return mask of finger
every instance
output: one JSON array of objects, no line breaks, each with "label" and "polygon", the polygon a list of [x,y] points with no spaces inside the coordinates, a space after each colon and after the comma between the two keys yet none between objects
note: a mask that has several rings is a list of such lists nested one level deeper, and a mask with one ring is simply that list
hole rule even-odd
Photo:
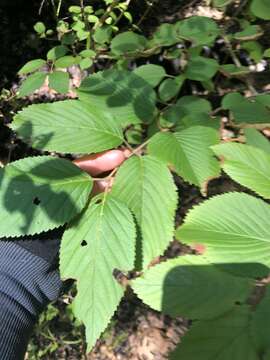
[{"label": "finger", "polygon": [[95,176],[104,172],[112,170],[117,167],[121,165],[126,159],[127,155],[126,149],[120,150],[111,150],[96,154],[84,156],[73,161],[73,163],[91,175]]}]

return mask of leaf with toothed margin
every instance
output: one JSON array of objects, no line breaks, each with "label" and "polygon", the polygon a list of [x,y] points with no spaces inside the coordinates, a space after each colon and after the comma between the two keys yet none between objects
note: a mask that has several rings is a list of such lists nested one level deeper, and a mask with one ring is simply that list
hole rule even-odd
[{"label": "leaf with toothed margin", "polygon": [[218,161],[214,157],[214,153],[209,147],[219,142],[218,132],[213,129],[201,126],[194,126],[175,133],[164,132],[160,132],[151,139],[148,147],[149,153],[168,164],[171,165],[177,174],[190,183],[199,186],[203,188],[204,183],[209,179],[218,176],[220,172],[220,167]]},{"label": "leaf with toothed margin", "polygon": [[1,215],[0,230],[0,237],[12,237],[37,234],[60,226],[71,220],[76,214],[80,213],[86,204],[92,188],[92,181],[91,177],[69,161],[62,159],[49,156],[39,156],[35,157],[30,157],[10,163],[5,167],[0,170],[0,211]]},{"label": "leaf with toothed margin", "polygon": [[193,319],[207,319],[216,317],[230,310],[235,306],[235,302],[245,302],[251,291],[252,285],[252,281],[234,276],[223,271],[200,256],[194,255],[185,255],[175,259],[168,260],[149,269],[140,277],[132,281],[132,287],[134,291],[144,303],[148,305],[155,310],[160,311],[173,317],[178,316],[184,316]]},{"label": "leaf with toothed margin", "polygon": [[156,93],[146,80],[132,72],[124,70],[110,69],[109,70],[101,71],[91,75],[83,80],[77,92],[80,100],[89,104],[98,109],[101,109],[109,113],[114,117],[116,122],[122,126],[125,127],[131,124],[147,123],[151,123],[157,112],[156,106]]},{"label": "leaf with toothed margin", "polygon": [[[242,276],[257,277],[261,277],[265,276],[269,273],[270,261],[269,253],[270,249],[270,229],[269,225],[270,213],[270,206],[262,200],[244,193],[234,192],[216,196],[191,209],[185,219],[184,224],[179,227],[176,232],[176,238],[182,242],[188,244],[201,244],[205,245],[206,249],[203,256],[213,263],[220,264],[220,267],[232,273]],[[229,265],[233,263],[239,266],[233,267]]]},{"label": "leaf with toothed margin", "polygon": [[224,143],[212,147],[214,153],[222,159],[222,168],[232,179],[244,186],[252,190],[266,199],[270,199],[270,155],[258,148],[252,146],[236,143]]},{"label": "leaf with toothed margin", "polygon": [[119,145],[123,142],[123,135],[121,130],[112,117],[110,113],[76,100],[66,100],[53,103],[31,105],[25,108],[15,116],[13,123],[11,125],[12,129],[17,132],[23,141],[31,143],[34,148],[51,151],[55,151],[67,153],[94,153],[113,148]]},{"label": "leaf with toothed margin", "polygon": [[60,271],[63,279],[71,278],[76,279],[78,292],[74,301],[74,314],[86,325],[86,337],[88,345],[89,352],[101,334],[105,329],[114,313],[124,293],[124,289],[116,280],[113,276],[113,271],[116,269],[122,271],[128,271],[133,269],[135,257],[135,238],[136,236],[135,225],[132,215],[127,207],[117,199],[106,193],[93,198],[89,206],[83,214],[75,221],[70,226],[64,233],[60,251]]},{"label": "leaf with toothed margin", "polygon": [[264,151],[269,154],[270,154],[270,142],[267,137],[266,137],[257,130],[258,129],[252,128],[248,128],[244,129],[244,134],[246,138],[246,144],[260,149]]},{"label": "leaf with toothed margin", "polygon": [[233,310],[222,316],[214,319],[195,322],[191,327],[187,334],[183,339],[181,343],[171,355],[170,360],[219,360],[259,360],[263,358],[257,353],[250,334],[250,309],[246,306],[236,306]]},{"label": "leaf with toothed margin", "polygon": [[165,164],[150,156],[142,156],[144,157],[133,156],[121,166],[116,176],[112,191],[112,195],[126,204],[134,214],[140,229],[142,236],[142,248],[143,266],[144,268],[156,257],[163,253],[173,238],[174,224],[174,217],[177,204],[177,199],[176,188],[171,175]]}]

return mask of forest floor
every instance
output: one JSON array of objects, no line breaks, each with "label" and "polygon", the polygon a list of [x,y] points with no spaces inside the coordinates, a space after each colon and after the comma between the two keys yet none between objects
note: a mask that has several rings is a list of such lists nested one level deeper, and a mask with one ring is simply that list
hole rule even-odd
[{"label": "forest floor", "polygon": [[[110,325],[89,355],[85,355],[85,343],[82,326],[76,323],[71,314],[70,305],[75,290],[71,287],[56,303],[49,307],[48,311],[42,316],[34,334],[26,356],[28,360],[42,359],[47,360],[78,360],[82,359],[95,360],[163,360],[168,359],[168,353],[174,348],[188,328],[189,324],[188,320],[180,318],[173,319],[152,310],[143,304],[132,293],[128,293],[120,305]],[[46,47],[35,39],[32,29],[34,22],[39,21],[38,10],[39,4],[34,5],[24,1],[16,1],[16,9],[10,5],[0,7],[0,16],[2,20],[0,27],[0,32],[3,36],[3,40],[0,45],[0,67],[2,74],[0,78],[0,128],[0,161],[5,162],[25,156],[33,151],[14,138],[10,131],[3,125],[9,122],[14,113],[23,105],[5,95],[6,89],[17,88],[19,80],[16,76],[18,69],[27,61],[42,54],[46,51]],[[147,15],[141,25],[147,34],[161,22],[173,22],[188,15],[200,15],[209,16],[220,21],[223,12],[211,9],[204,1],[183,1],[168,0],[164,1],[154,1],[155,5]],[[201,202],[204,198],[197,188],[178,180],[178,190],[180,194],[181,206],[177,214],[177,224],[181,223],[187,211],[195,205]],[[209,182],[208,189],[208,196],[223,193],[229,191],[239,190],[241,187],[225,176]],[[160,260],[193,251],[193,250],[174,241],[167,252]],[[138,1],[138,12],[143,12],[143,0]],[[35,101],[43,101],[44,93],[41,98],[35,97]],[[262,86],[267,86],[264,79],[257,79],[262,82]]]}]

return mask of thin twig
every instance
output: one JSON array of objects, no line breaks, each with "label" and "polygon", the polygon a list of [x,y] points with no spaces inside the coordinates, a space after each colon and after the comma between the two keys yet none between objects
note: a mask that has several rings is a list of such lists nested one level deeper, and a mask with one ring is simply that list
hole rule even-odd
[{"label": "thin twig", "polygon": [[103,25],[106,20],[110,15],[110,14],[115,7],[119,4],[120,0],[114,0],[108,7],[105,12],[99,20],[100,21],[96,22],[93,28],[94,30]]},{"label": "thin twig", "polygon": [[120,20],[121,20],[123,16],[125,11],[127,10],[129,5],[131,4],[129,3],[133,0],[127,0],[125,3],[126,7],[127,6],[126,10],[122,10],[120,14],[117,18],[114,23],[114,26],[116,26]]},{"label": "thin twig", "polygon": [[[225,43],[227,47],[227,49],[233,61],[236,66],[236,67],[240,68],[242,66],[241,63],[236,55],[228,38],[226,37],[228,36],[223,36]],[[257,95],[258,93],[256,90],[250,82],[251,81],[247,78],[244,79],[244,80],[248,88],[253,95]]]},{"label": "thin twig", "polygon": [[136,25],[138,28],[147,16],[151,10],[153,5],[152,3],[147,2],[148,7],[147,8],[143,14],[140,19],[136,24]]}]

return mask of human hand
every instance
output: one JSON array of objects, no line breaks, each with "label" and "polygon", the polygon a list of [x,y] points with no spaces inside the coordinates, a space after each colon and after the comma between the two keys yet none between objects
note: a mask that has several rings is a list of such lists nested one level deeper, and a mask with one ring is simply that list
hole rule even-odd
[{"label": "human hand", "polygon": [[[102,152],[97,154],[87,155],[79,158],[73,161],[73,163],[89,174],[94,177],[113,170],[117,169],[130,155],[130,150],[126,149],[115,149]],[[104,191],[111,188],[113,181],[113,176],[105,177],[95,181],[93,186],[92,195],[95,195]]]}]

